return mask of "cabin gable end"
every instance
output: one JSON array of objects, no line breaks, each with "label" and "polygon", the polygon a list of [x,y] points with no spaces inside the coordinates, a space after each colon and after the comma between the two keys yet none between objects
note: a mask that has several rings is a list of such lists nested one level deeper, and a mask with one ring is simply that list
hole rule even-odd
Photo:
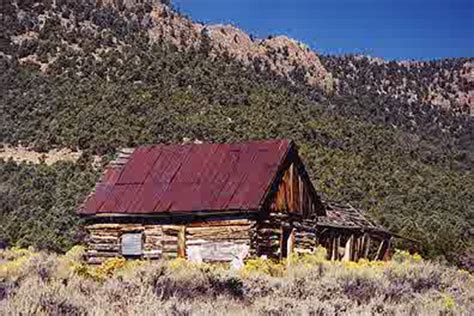
[{"label": "cabin gable end", "polygon": [[296,146],[292,143],[285,157],[278,170],[262,204],[262,211],[266,212],[287,213],[305,218],[313,218],[326,215],[325,208],[311,181],[309,176],[301,159],[298,154]]}]

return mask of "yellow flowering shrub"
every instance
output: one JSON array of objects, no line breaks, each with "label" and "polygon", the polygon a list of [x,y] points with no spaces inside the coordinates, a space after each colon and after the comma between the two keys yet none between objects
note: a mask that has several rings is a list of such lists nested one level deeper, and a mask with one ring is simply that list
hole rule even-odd
[{"label": "yellow flowering shrub", "polygon": [[19,270],[28,259],[28,257],[27,256],[23,256],[17,258],[13,260],[10,260],[0,264],[0,278],[5,278],[15,272]]},{"label": "yellow flowering shrub", "polygon": [[452,310],[456,305],[455,301],[451,295],[444,295],[443,305],[444,305],[443,307],[447,309]]},{"label": "yellow flowering shrub", "polygon": [[14,260],[20,257],[30,256],[34,253],[32,250],[23,248],[15,247],[11,247],[13,248],[5,249],[0,251],[0,259],[9,261]]},{"label": "yellow flowering shrub", "polygon": [[70,250],[65,253],[64,257],[68,259],[73,260],[79,261],[83,260],[85,253],[85,247],[81,245],[74,245]]},{"label": "yellow flowering shrub", "polygon": [[32,256],[38,255],[31,250],[17,247],[13,247],[13,248],[0,251],[0,257],[4,262],[0,262],[0,279],[11,278],[15,278],[20,276],[22,267],[25,265]]},{"label": "yellow flowering shrub", "polygon": [[329,261],[325,258],[327,257],[327,251],[323,246],[319,246],[311,253],[304,253],[300,254],[294,253],[289,256],[284,262],[288,265],[302,265],[308,267],[317,265]]},{"label": "yellow flowering shrub", "polygon": [[84,277],[91,278],[97,281],[102,281],[116,274],[123,274],[128,272],[132,269],[144,263],[141,261],[128,261],[122,257],[117,257],[108,259],[98,266],[92,266],[85,264],[75,264],[72,266],[75,273],[79,275]]},{"label": "yellow flowering shrub", "polygon": [[403,250],[395,249],[395,252],[392,258],[393,261],[400,263],[415,263],[420,262],[423,260],[421,256],[417,253],[413,254],[413,255],[408,252]]},{"label": "yellow flowering shrub", "polygon": [[247,260],[244,266],[241,270],[241,274],[244,276],[247,276],[251,274],[265,274],[276,277],[284,275],[286,268],[286,264],[283,262],[279,262],[274,260],[258,257],[260,258],[256,258]]},{"label": "yellow flowering shrub", "polygon": [[177,270],[185,268],[189,268],[195,265],[195,264],[189,261],[184,258],[179,258],[181,257],[177,258],[176,258],[169,261],[168,266],[171,270]]}]

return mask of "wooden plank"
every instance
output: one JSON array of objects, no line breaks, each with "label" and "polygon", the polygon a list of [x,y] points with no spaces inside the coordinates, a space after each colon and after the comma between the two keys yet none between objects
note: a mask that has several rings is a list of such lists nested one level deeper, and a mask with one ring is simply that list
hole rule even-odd
[{"label": "wooden plank", "polygon": [[179,231],[178,237],[178,241],[177,252],[178,257],[185,258],[186,256],[186,226],[182,225]]},{"label": "wooden plank", "polygon": [[187,245],[187,251],[189,259],[193,261],[218,262],[229,262],[235,260],[243,260],[247,255],[249,250],[249,246],[245,243],[223,242],[209,242],[198,245]]},{"label": "wooden plank", "polygon": [[390,258],[389,259],[390,252],[391,242],[391,238],[387,239],[385,251],[384,251],[382,259],[385,261],[389,260]]},{"label": "wooden plank", "polygon": [[119,250],[119,245],[117,244],[90,244],[88,249],[100,251],[114,252],[118,252]]},{"label": "wooden plank", "polygon": [[375,260],[380,260],[384,259],[384,254],[385,256],[388,246],[388,241],[385,239],[381,241],[376,255]]},{"label": "wooden plank", "polygon": [[303,181],[301,177],[302,176],[298,176],[298,180],[299,196],[299,207],[298,212],[302,214],[304,216],[306,216],[306,214],[304,214],[303,210],[306,209],[304,201],[304,188]]},{"label": "wooden plank", "polygon": [[163,238],[160,236],[152,236],[146,235],[145,238],[145,243],[150,244],[160,244]]},{"label": "wooden plank", "polygon": [[186,231],[188,235],[191,235],[200,233],[223,234],[235,232],[244,232],[249,230],[251,228],[248,226],[223,226],[218,228],[214,227],[187,227]]},{"label": "wooden plank", "polygon": [[250,240],[246,239],[235,239],[219,240],[203,239],[189,240],[190,239],[186,240],[186,246],[196,245],[200,245],[208,243],[208,244],[212,244],[221,242],[222,243],[231,242],[235,244],[250,244]]},{"label": "wooden plank", "polygon": [[175,231],[179,232],[182,229],[183,225],[163,225],[162,228],[164,230]]},{"label": "wooden plank", "polygon": [[337,260],[337,251],[338,251],[336,243],[336,237],[333,236],[331,239],[331,259],[332,261]]},{"label": "wooden plank", "polygon": [[143,227],[139,228],[141,227],[134,227],[136,228],[130,227],[125,227],[121,229],[121,233],[123,234],[124,233],[141,233],[145,230],[144,229]]},{"label": "wooden plank", "polygon": [[248,235],[244,235],[240,234],[242,235],[236,235],[216,236],[207,235],[191,236],[187,236],[186,239],[189,240],[197,240],[204,239],[217,241],[220,240],[250,240],[250,238]]},{"label": "wooden plank", "polygon": [[94,232],[90,232],[90,236],[95,237],[108,236],[112,237],[119,238],[120,234],[121,234],[120,231],[92,231]]},{"label": "wooden plank", "polygon": [[341,238],[339,234],[336,238],[336,255],[335,259],[338,260],[342,257],[339,250],[340,250],[340,238]]},{"label": "wooden plank", "polygon": [[217,221],[197,222],[191,223],[187,225],[187,228],[204,227],[225,226],[238,226],[243,225],[243,226],[252,224],[253,221],[246,219],[240,219],[238,220],[223,220]]},{"label": "wooden plank", "polygon": [[151,259],[157,259],[161,257],[162,257],[163,253],[164,252],[160,249],[156,249],[158,250],[152,250],[144,251],[143,256],[144,258]]},{"label": "wooden plank", "polygon": [[352,248],[352,256],[351,260],[356,261],[358,260],[359,256],[359,248],[360,238],[355,236]]},{"label": "wooden plank", "polygon": [[352,251],[353,237],[354,239],[353,235],[351,235],[346,242],[345,247],[344,257],[341,259],[344,261],[350,261],[352,257]]},{"label": "wooden plank", "polygon": [[162,245],[162,251],[165,252],[173,252],[177,253],[178,251],[178,246],[175,242],[175,244],[166,244]]},{"label": "wooden plank", "polygon": [[248,231],[233,231],[235,232],[230,231],[220,232],[221,233],[213,232],[206,232],[204,231],[202,232],[190,234],[186,234],[187,238],[198,238],[202,237],[219,238],[223,238],[242,237],[249,236],[249,235]]},{"label": "wooden plank", "polygon": [[283,260],[284,259],[286,255],[285,251],[287,251],[287,246],[285,238],[285,232],[283,227],[280,227],[279,241],[280,259],[281,260]]},{"label": "wooden plank", "polygon": [[294,212],[295,211],[294,190],[294,164],[292,163],[289,168],[289,210],[290,212]]},{"label": "wooden plank", "polygon": [[178,239],[173,239],[175,240],[162,240],[162,243],[161,241],[162,246],[175,245],[173,246],[177,247],[178,241]]},{"label": "wooden plank", "polygon": [[119,238],[114,236],[98,236],[94,235],[87,238],[87,242],[93,244],[101,244],[110,243],[114,244],[118,243]]},{"label": "wooden plank", "polygon": [[162,231],[162,225],[154,224],[152,225],[144,225],[145,229],[149,232],[155,231],[160,232]]},{"label": "wooden plank", "polygon": [[145,232],[147,236],[159,236],[163,235],[163,234],[162,230],[149,230],[145,228]]},{"label": "wooden plank", "polygon": [[364,258],[368,258],[369,256],[369,252],[371,243],[371,239],[369,234],[365,234],[366,238],[365,237],[366,242],[364,246]]},{"label": "wooden plank", "polygon": [[86,226],[86,229],[91,230],[96,229],[100,230],[109,229],[119,229],[121,225],[122,224],[118,224],[107,223],[103,224],[94,224]]}]

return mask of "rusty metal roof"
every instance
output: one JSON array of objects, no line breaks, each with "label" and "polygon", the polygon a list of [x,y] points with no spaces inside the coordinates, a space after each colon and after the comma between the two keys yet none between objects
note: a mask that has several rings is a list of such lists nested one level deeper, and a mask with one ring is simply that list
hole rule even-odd
[{"label": "rusty metal roof", "polygon": [[258,210],[291,145],[290,140],[270,140],[268,141],[254,141],[236,144],[197,144],[144,146],[122,155],[120,164],[112,164],[105,170],[101,180],[78,211],[79,214],[88,215],[104,213],[149,214],[168,212],[215,211],[230,210]]}]

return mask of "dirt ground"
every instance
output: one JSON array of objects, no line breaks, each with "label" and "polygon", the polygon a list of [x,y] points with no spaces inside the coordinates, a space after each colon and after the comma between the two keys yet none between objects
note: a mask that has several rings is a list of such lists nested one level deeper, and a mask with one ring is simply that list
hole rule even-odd
[{"label": "dirt ground", "polygon": [[[59,149],[53,149],[48,152],[44,153],[37,152],[29,148],[25,147],[10,147],[5,145],[0,148],[0,159],[9,160],[10,158],[17,162],[30,162],[35,164],[39,163],[43,160],[48,165],[54,164],[55,162],[62,161],[77,161],[83,152],[79,151],[73,151],[69,149],[65,148]],[[94,163],[100,163],[100,156],[94,156]]]}]

